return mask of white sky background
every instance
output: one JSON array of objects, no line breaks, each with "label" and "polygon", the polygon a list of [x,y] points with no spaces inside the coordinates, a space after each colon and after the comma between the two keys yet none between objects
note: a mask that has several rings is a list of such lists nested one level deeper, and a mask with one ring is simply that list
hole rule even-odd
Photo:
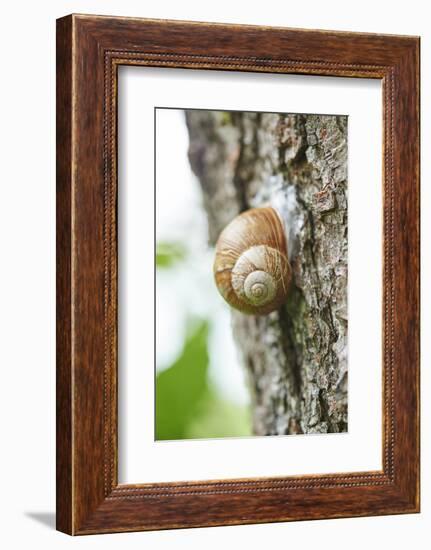
[{"label": "white sky background", "polygon": [[247,403],[249,399],[245,381],[245,374],[239,362],[231,331],[229,309],[217,292],[212,273],[214,250],[208,247],[208,233],[206,215],[203,208],[199,182],[191,170],[187,155],[189,141],[184,112],[176,109],[156,109],[156,242],[179,242],[187,245],[187,260],[169,269],[157,269],[156,296],[156,365],[158,371],[169,367],[181,353],[185,340],[186,320],[192,315],[210,320],[209,349],[211,379],[224,397],[239,403]]}]

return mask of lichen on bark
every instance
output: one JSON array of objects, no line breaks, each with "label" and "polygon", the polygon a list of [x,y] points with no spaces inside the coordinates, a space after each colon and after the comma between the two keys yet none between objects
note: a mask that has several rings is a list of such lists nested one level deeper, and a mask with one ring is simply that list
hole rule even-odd
[{"label": "lichen on bark", "polygon": [[232,329],[250,381],[254,433],[262,435],[341,432],[347,429],[347,117],[339,116],[186,110],[185,114],[189,135],[189,161],[201,184],[208,221],[210,243],[214,245],[221,230],[239,213],[249,208],[271,204],[277,207],[285,221],[288,233],[289,255],[293,270],[293,283],[284,306],[266,317],[249,316],[232,310]]}]

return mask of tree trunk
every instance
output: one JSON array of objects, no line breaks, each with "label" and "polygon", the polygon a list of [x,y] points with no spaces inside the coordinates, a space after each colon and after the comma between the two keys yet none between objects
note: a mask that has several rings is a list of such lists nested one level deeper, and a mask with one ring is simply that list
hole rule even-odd
[{"label": "tree trunk", "polygon": [[248,373],[252,390],[253,430],[258,435],[341,432],[347,429],[347,118],[340,116],[302,115],[188,110],[185,115],[190,139],[189,154],[190,163],[201,184],[208,219],[210,242],[214,244],[221,230],[239,213],[251,207],[272,204],[281,214],[288,228],[289,257],[293,270],[293,283],[285,305],[278,311],[262,317],[246,315],[232,310],[232,324],[234,335]]}]

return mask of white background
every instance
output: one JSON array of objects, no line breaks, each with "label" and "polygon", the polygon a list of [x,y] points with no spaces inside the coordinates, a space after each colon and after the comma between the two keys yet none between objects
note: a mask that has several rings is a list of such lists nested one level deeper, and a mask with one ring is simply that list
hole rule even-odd
[{"label": "white background", "polygon": [[422,515],[351,519],[162,532],[96,536],[74,539],[53,531],[54,514],[55,310],[54,304],[55,218],[55,18],[71,12],[95,13],[345,30],[413,34],[422,35],[422,122],[422,181],[422,238],[424,255],[422,263],[422,328],[424,336],[431,332],[430,282],[431,216],[430,164],[425,153],[431,150],[430,96],[431,34],[426,2],[415,0],[409,2],[369,1],[356,2],[311,0],[292,3],[266,0],[265,4],[224,0],[207,4],[197,0],[142,2],[129,0],[18,2],[4,4],[2,14],[2,80],[0,108],[2,166],[0,211],[2,263],[0,293],[2,379],[0,405],[2,436],[0,517],[2,546],[9,549],[27,547],[50,549],[74,548],[213,548],[242,546],[259,549],[273,544],[279,547],[350,549],[385,546],[392,549],[429,548],[427,537],[431,520],[430,433],[431,404],[430,382],[431,339],[424,337],[422,348],[422,385],[424,389],[422,413]]},{"label": "white background", "polygon": [[[382,469],[381,403],[382,387],[381,355],[382,205],[382,93],[380,81],[351,79],[253,74],[129,67],[120,69],[119,100],[119,277],[119,358],[120,482],[137,483],[163,481],[175,481],[377,470]],[[141,236],[146,235],[153,243],[154,227],[153,189],[154,105],[169,107],[184,106],[254,111],[271,110],[282,112],[348,114],[349,281],[348,286],[349,330],[349,408],[348,433],[340,434],[290,437],[258,437],[187,441],[154,441],[154,408],[153,393],[142,389],[155,387],[152,341],[154,324],[153,309],[146,306],[153,303],[152,285],[154,252],[150,245],[143,246]],[[171,201],[177,205],[176,189],[183,188],[178,167],[165,140],[173,137],[172,118],[178,112],[171,109],[158,109],[156,121],[156,176],[157,210],[163,186],[169,188]],[[207,292],[217,294],[213,284]],[[363,395],[367,395],[367,407],[363,406]],[[206,270],[212,272],[212,257]],[[363,295],[363,288],[367,288],[367,300]],[[367,212],[367,222],[364,226],[364,212]]]}]

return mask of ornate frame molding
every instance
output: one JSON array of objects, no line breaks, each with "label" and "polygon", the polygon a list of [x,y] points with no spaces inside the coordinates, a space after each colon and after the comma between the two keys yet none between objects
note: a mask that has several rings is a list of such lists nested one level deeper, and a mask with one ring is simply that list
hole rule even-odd
[{"label": "ornate frame molding", "polygon": [[[58,20],[57,97],[58,318],[57,447],[57,528],[71,534],[304,519],[412,512],[419,510],[419,381],[418,377],[419,355],[419,42],[418,38],[195,23],[72,15]],[[116,217],[117,177],[117,66],[128,65],[341,76],[382,79],[384,110],[384,157],[383,374],[383,471],[371,472],[198,482],[119,485],[117,474],[117,250]],[[221,37],[230,37],[228,46],[217,47]]]}]

